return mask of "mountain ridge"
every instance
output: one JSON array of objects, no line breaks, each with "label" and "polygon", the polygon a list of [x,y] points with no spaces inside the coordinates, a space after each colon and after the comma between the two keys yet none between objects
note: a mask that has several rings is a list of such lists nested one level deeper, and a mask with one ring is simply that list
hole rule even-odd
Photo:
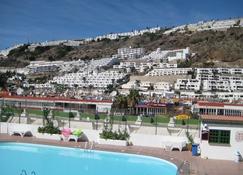
[{"label": "mountain ridge", "polygon": [[118,48],[125,47],[144,47],[147,53],[149,53],[159,48],[163,50],[189,47],[196,55],[189,60],[186,64],[182,64],[179,66],[186,67],[190,66],[195,67],[205,67],[216,66],[229,67],[234,66],[236,67],[243,66],[243,29],[239,22],[237,26],[228,25],[228,28],[219,30],[210,30],[194,31],[189,29],[188,25],[181,29],[183,30],[178,30],[168,33],[166,29],[160,29],[153,33],[146,32],[141,35],[130,37],[126,36],[115,39],[102,38],[104,39],[91,40],[77,46],[70,46],[62,44],[54,46],[37,46],[33,49],[30,44],[22,45],[10,51],[7,57],[3,57],[0,61],[0,66],[24,67],[31,61],[44,60],[48,61],[63,60],[69,60],[84,59],[82,60],[91,59],[95,59],[110,56],[116,53]]}]

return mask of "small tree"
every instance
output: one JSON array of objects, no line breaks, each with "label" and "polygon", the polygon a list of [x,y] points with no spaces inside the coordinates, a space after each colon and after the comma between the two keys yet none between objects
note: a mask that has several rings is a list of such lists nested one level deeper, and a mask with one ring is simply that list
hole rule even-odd
[{"label": "small tree", "polygon": [[46,120],[48,125],[50,122],[48,118],[48,115],[50,111],[48,108],[44,108],[43,111],[43,125],[45,125],[45,122]]},{"label": "small tree", "polygon": [[69,129],[71,125],[70,124],[71,118],[74,118],[75,117],[73,112],[70,111],[68,116],[69,120]]},{"label": "small tree", "polygon": [[[4,116],[6,116],[6,121],[9,117],[14,116],[14,112],[13,108],[10,107],[10,106],[6,106],[2,108],[1,113],[1,117]],[[2,117],[1,120],[2,122]]]},{"label": "small tree", "polygon": [[153,124],[154,122],[154,120],[152,116],[150,118],[150,123]]},{"label": "small tree", "polygon": [[97,111],[95,115],[96,125],[96,130],[98,130],[98,122],[100,118],[100,116],[99,116]]},{"label": "small tree", "polygon": [[127,118],[124,114],[122,117],[122,121],[124,122],[125,126],[125,132],[127,129]]}]

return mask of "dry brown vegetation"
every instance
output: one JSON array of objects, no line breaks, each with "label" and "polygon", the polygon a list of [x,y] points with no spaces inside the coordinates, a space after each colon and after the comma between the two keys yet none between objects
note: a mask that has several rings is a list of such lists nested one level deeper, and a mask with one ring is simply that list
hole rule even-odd
[{"label": "dry brown vegetation", "polygon": [[117,40],[112,40],[106,39],[96,42],[92,42],[76,47],[71,47],[62,45],[51,47],[39,47],[33,52],[31,52],[27,49],[28,45],[23,46],[10,52],[8,58],[0,60],[0,66],[7,66],[22,67],[28,64],[29,61],[40,60],[47,60],[51,61],[58,60],[70,60],[99,58],[109,56],[116,53],[118,48],[123,47],[145,47],[146,52],[150,52],[160,47],[162,49],[173,49],[189,47],[196,54],[186,66],[204,66],[208,67],[215,66],[243,66],[243,28],[231,28],[226,31],[208,31],[198,32],[176,33],[172,33],[169,35],[163,35],[163,30],[154,34],[146,33],[143,35],[129,38],[127,37],[121,38]]}]

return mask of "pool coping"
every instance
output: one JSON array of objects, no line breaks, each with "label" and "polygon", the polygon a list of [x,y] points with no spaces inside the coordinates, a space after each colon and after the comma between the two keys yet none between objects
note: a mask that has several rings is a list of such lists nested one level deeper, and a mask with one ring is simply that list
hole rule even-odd
[{"label": "pool coping", "polygon": [[[219,160],[203,159],[198,156],[192,156],[192,153],[189,151],[167,151],[161,148],[152,147],[136,146],[123,146],[103,145],[95,143],[94,150],[115,152],[141,155],[150,156],[161,159],[166,160],[173,163],[178,167],[180,175],[228,175],[232,174],[237,175],[243,175],[243,162],[237,163],[233,161]],[[43,139],[38,139],[34,137],[29,137],[11,136],[7,134],[0,134],[0,142],[15,142],[35,144],[49,145],[56,146],[76,148],[80,148],[85,149],[85,142],[70,142],[58,141]]]},{"label": "pool coping", "polygon": [[[173,164],[177,166],[179,174],[182,175],[188,174],[189,171],[190,173],[190,167],[189,162],[167,155],[162,155],[157,153],[160,149],[162,152],[162,148],[145,147],[139,146],[122,146],[106,145],[95,143],[93,149],[99,151],[106,151],[118,153],[123,153],[139,155],[144,156],[148,156],[161,159]],[[0,134],[0,142],[12,142],[23,143],[38,144],[54,146],[65,147],[87,149],[86,146],[85,142],[75,142],[57,141],[53,140],[41,139],[33,137],[31,137],[9,136],[8,134]],[[91,144],[91,142],[88,143]]]}]

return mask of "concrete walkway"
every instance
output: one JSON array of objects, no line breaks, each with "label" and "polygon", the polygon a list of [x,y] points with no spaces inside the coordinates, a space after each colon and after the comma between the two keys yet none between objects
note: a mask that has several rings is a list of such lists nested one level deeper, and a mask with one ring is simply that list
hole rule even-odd
[{"label": "concrete walkway", "polygon": [[[239,163],[231,162],[233,161],[209,160],[202,159],[199,157],[195,157],[191,156],[191,152],[187,151],[181,151],[183,152],[175,151],[166,151],[160,148],[143,147],[137,146],[128,146],[126,147],[95,144],[93,149],[99,150],[103,150],[117,152],[122,152],[135,154],[148,155],[161,158],[169,161],[175,163],[179,167],[181,175],[221,175],[243,175],[243,162]],[[18,136],[10,136],[6,134],[0,134],[0,141],[11,141],[28,143],[43,144],[60,146],[71,147],[76,147],[84,148],[86,143],[82,142],[76,143],[75,142],[53,141],[51,140],[37,139],[34,137],[28,137],[22,138]]]}]

